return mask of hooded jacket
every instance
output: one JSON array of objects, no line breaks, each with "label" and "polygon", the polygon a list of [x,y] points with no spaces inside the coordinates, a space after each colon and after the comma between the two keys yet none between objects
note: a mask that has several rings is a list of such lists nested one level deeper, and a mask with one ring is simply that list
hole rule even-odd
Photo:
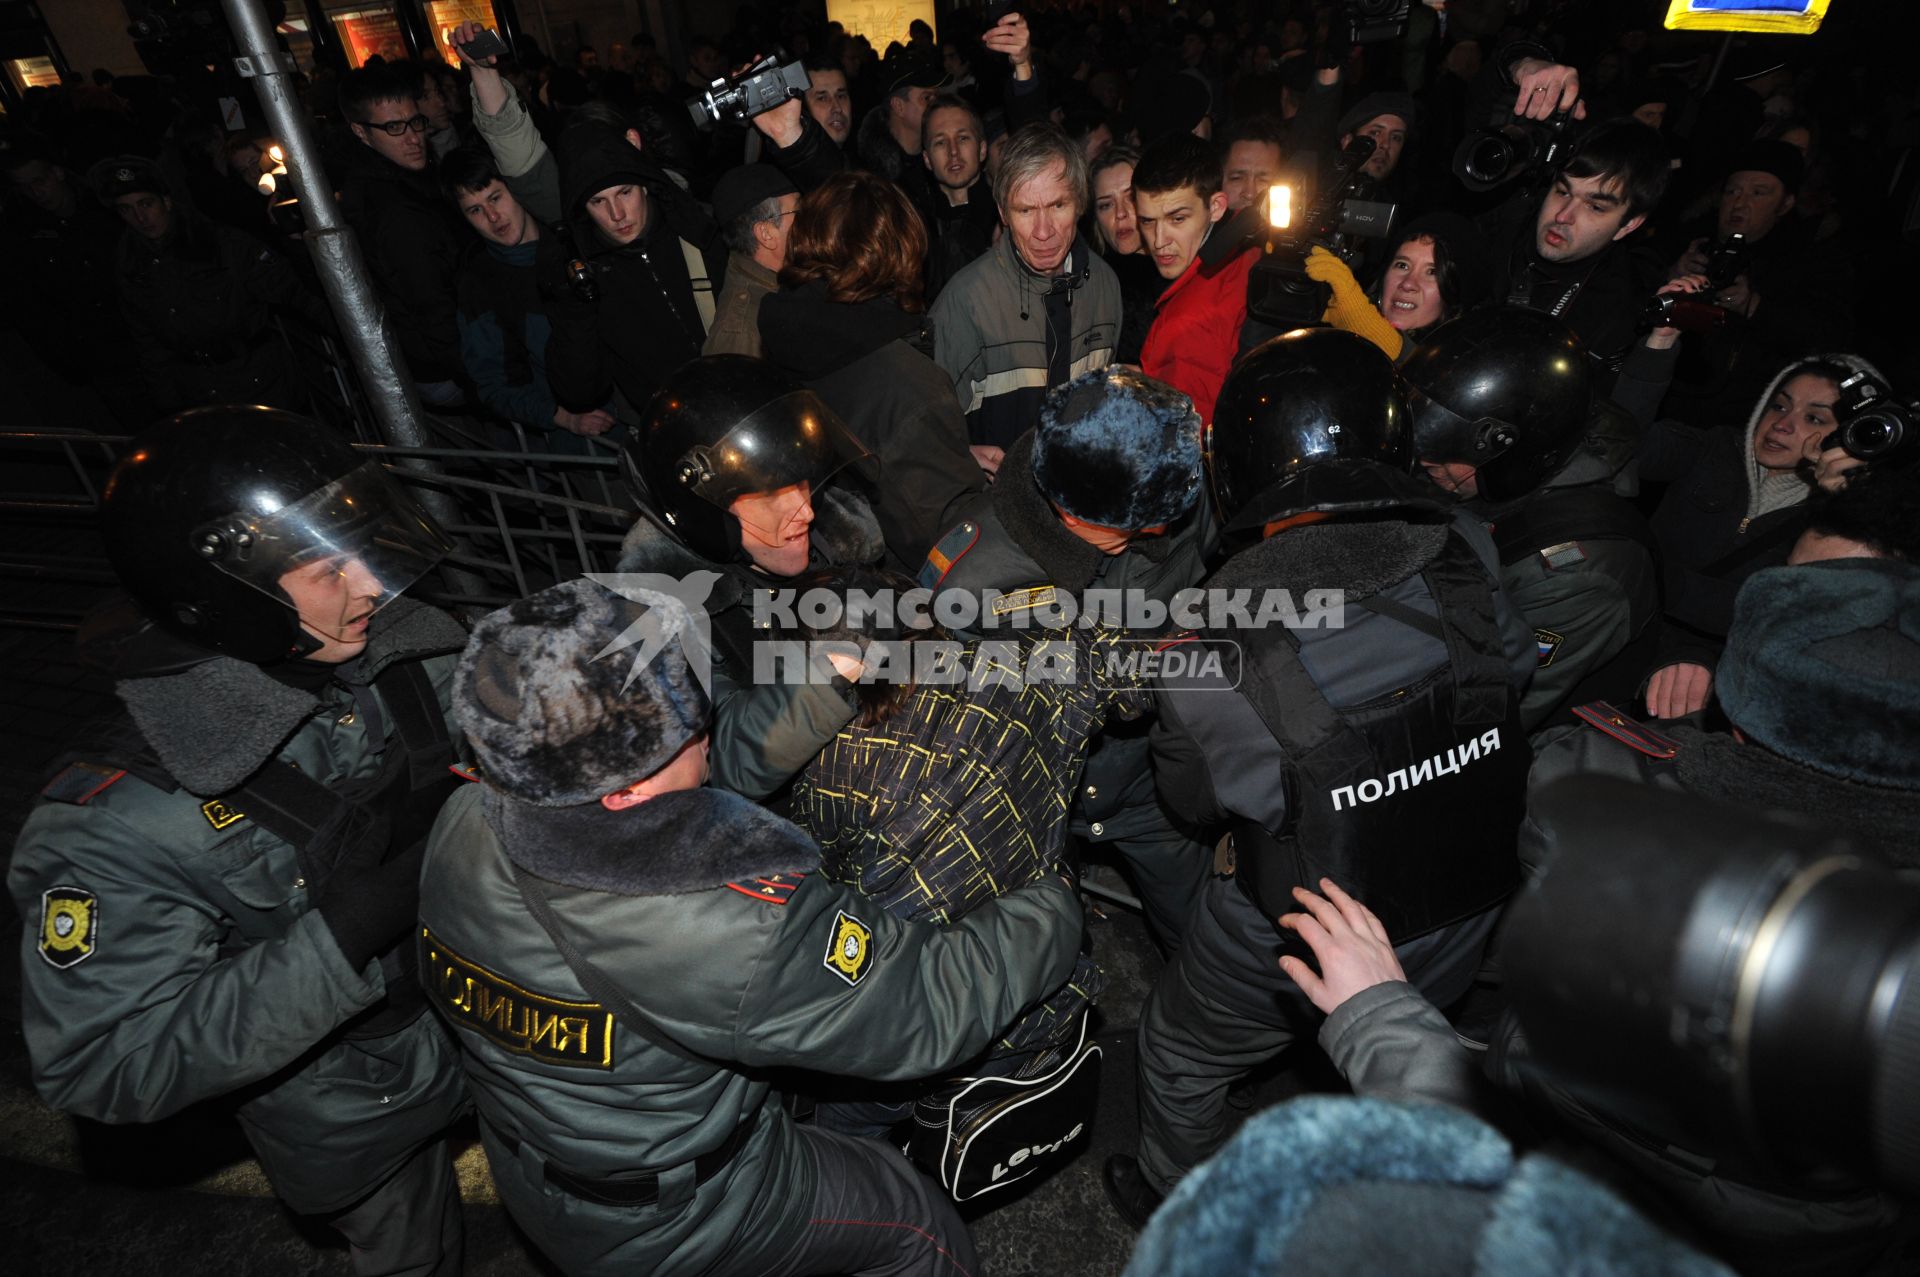
[{"label": "hooded jacket", "polygon": [[369,273],[389,314],[413,379],[421,383],[455,380],[462,375],[456,317],[455,273],[466,233],[449,201],[438,191],[431,171],[414,172],[403,168],[356,141],[342,152],[341,210],[359,237]]},{"label": "hooded jacket", "polygon": [[1018,256],[1010,233],[992,250],[963,268],[939,295],[929,315],[934,336],[934,359],[951,380],[973,443],[1005,448],[1037,422],[1047,389],[1111,362],[1121,321],[1120,288],[1112,268],[1081,239],[1070,250],[1065,273],[1046,279],[1034,273]]},{"label": "hooded jacket", "polygon": [[[727,251],[708,215],[657,167],[610,127],[581,123],[570,128],[559,142],[562,199],[572,246],[557,242],[545,255],[543,274],[555,336],[548,349],[547,375],[559,404],[574,411],[589,411],[604,404],[616,385],[635,409],[642,411],[667,374],[700,354],[712,318],[714,293],[724,279]],[[644,188],[647,197],[646,220],[640,235],[630,245],[613,244],[587,214],[587,199],[609,187],[628,184]],[[592,294],[572,277],[569,260],[582,261]]]},{"label": "hooded jacket", "polygon": [[[1755,404],[1742,431],[1730,426],[1696,430],[1671,421],[1657,422],[1648,432],[1639,460],[1641,477],[1669,485],[1650,521],[1661,551],[1666,626],[1653,670],[1684,661],[1714,668],[1732,620],[1735,596],[1747,578],[1763,568],[1784,564],[1806,520],[1806,504],[1814,485],[1799,472],[1774,472],[1757,465],[1753,435],[1774,394],[1806,360],[1802,358],[1779,370]],[[1857,356],[1837,353],[1810,357],[1855,371],[1879,372]]]},{"label": "hooded jacket", "polygon": [[759,310],[763,356],[805,381],[843,420],[858,441],[873,453],[878,463],[875,509],[893,563],[908,572],[917,570],[935,539],[958,520],[967,499],[985,489],[984,477],[969,452],[966,425],[940,369],[927,354],[923,319],[884,297],[849,304],[830,301],[824,280],[765,297]]}]

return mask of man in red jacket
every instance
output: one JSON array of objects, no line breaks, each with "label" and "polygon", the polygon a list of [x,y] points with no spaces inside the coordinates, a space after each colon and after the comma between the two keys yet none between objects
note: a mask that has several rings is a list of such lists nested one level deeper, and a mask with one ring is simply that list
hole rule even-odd
[{"label": "man in red jacket", "polygon": [[1221,160],[1210,144],[1187,134],[1162,139],[1149,146],[1134,171],[1133,194],[1140,233],[1160,275],[1171,284],[1161,296],[1142,351],[1141,370],[1189,395],[1204,422],[1211,420],[1216,397],[1238,350],[1239,334],[1246,315],[1247,275],[1260,254],[1257,246],[1241,252],[1209,274],[1198,261],[1201,247],[1228,211]]}]

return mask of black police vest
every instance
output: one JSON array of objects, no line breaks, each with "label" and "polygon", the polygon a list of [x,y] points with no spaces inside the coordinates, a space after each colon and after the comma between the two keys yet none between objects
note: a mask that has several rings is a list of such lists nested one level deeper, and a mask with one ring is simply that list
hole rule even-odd
[{"label": "black police vest", "polygon": [[1464,538],[1450,532],[1439,556],[1420,573],[1439,607],[1435,618],[1385,599],[1347,602],[1443,638],[1450,662],[1412,686],[1394,689],[1361,705],[1337,709],[1327,702],[1298,658],[1299,640],[1283,626],[1242,633],[1241,692],[1285,751],[1286,822],[1276,831],[1244,819],[1233,829],[1237,881],[1269,918],[1299,910],[1290,890],[1328,876],[1376,912],[1397,944],[1491,908],[1519,884],[1515,836],[1524,813],[1529,754],[1495,613],[1496,585]]}]

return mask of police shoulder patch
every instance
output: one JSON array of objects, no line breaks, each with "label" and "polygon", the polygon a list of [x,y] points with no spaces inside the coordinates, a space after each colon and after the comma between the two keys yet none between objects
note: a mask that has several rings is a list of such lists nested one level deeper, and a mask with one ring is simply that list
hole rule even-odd
[{"label": "police shoulder patch", "polygon": [[784,873],[767,875],[725,884],[727,888],[760,902],[771,905],[785,906],[805,877],[805,873]]},{"label": "police shoulder patch", "polygon": [[843,909],[836,913],[834,932],[823,960],[825,966],[850,986],[855,986],[864,978],[871,966],[872,929]]},{"label": "police shoulder patch", "polygon": [[1545,667],[1551,665],[1559,649],[1566,640],[1564,635],[1546,629],[1535,629],[1534,633],[1537,647],[1537,667]]},{"label": "police shoulder patch", "polygon": [[924,588],[932,589],[940,585],[956,563],[977,544],[980,536],[980,526],[975,520],[965,520],[946,533],[931,549],[918,575],[918,584]]},{"label": "police shoulder patch", "polygon": [[1644,755],[1660,761],[1671,760],[1679,753],[1680,742],[1639,721],[1607,702],[1601,701],[1575,707],[1572,711],[1577,718]]},{"label": "police shoulder patch", "polygon": [[214,799],[202,804],[201,809],[203,815],[214,830],[223,830],[245,818],[245,814],[218,799]]},{"label": "police shoulder patch", "polygon": [[1003,592],[994,599],[991,610],[994,615],[999,616],[1054,605],[1058,593],[1053,585],[1045,585]]},{"label": "police shoulder patch", "polygon": [[56,968],[67,969],[94,955],[98,945],[100,923],[97,896],[93,893],[77,886],[62,884],[43,891],[43,909],[38,946],[42,958]]}]

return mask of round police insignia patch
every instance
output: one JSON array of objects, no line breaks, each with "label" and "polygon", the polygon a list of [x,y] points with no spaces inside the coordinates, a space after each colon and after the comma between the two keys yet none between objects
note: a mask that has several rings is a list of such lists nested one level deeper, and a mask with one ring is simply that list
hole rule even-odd
[{"label": "round police insignia patch", "polygon": [[872,936],[871,928],[844,911],[837,911],[834,934],[822,963],[850,986],[857,985],[870,968],[870,944]]},{"label": "round police insignia patch", "polygon": [[60,885],[43,892],[43,914],[38,947],[41,956],[52,966],[63,969],[71,967],[93,955],[97,947],[99,924],[97,898],[92,892],[70,885]]}]

